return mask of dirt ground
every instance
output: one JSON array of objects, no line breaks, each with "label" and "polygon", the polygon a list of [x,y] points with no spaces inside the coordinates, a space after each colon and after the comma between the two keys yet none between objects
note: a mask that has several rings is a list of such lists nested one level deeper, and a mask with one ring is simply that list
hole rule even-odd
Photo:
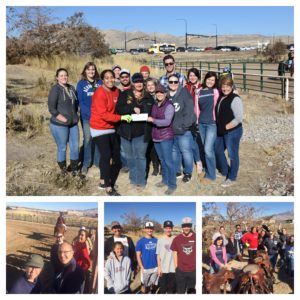
[{"label": "dirt ground", "polygon": [[[55,242],[55,238],[53,235],[54,226],[48,224],[44,224],[21,221],[7,219],[6,226],[6,287],[7,291],[11,288],[12,284],[22,272],[24,264],[28,256],[33,253],[43,255],[45,263],[44,268],[41,274],[41,278],[43,286],[43,292],[47,293],[51,292],[51,286],[53,278],[53,272],[50,263],[50,253],[51,247]],[[65,241],[72,242],[73,238],[77,236],[78,228],[73,227],[69,227],[65,235]]]},{"label": "dirt ground", "polygon": [[[10,131],[7,133],[6,148],[6,179],[7,195],[70,195],[93,196],[105,196],[104,190],[98,190],[99,178],[99,171],[95,166],[90,169],[86,179],[73,178],[69,175],[65,177],[60,176],[56,160],[56,146],[49,129],[49,114],[47,110],[46,97],[35,98],[35,108],[43,114],[46,118],[42,133],[29,136],[27,132],[18,133]],[[219,185],[225,178],[219,177],[214,184],[206,186],[201,185],[194,170],[191,183],[185,184],[179,178],[177,181],[178,187],[174,195],[178,196],[211,195],[224,196],[229,195],[233,196],[244,195],[267,195],[266,191],[261,188],[262,183],[267,183],[275,176],[282,171],[281,161],[283,152],[289,159],[293,159],[293,138],[287,138],[273,147],[266,146],[263,141],[257,142],[253,140],[241,141],[240,152],[240,166],[238,180],[236,184],[226,189]],[[253,115],[264,117],[291,115],[293,108],[289,107],[277,98],[270,98],[263,95],[247,93],[241,93],[245,110],[244,132],[252,129]],[[16,95],[25,95],[29,93],[24,87],[31,89],[34,85],[33,74],[37,71],[32,67],[20,66],[7,66],[7,83],[8,91]],[[164,196],[164,189],[154,187],[156,183],[162,180],[160,176],[151,176],[152,170],[151,165],[146,188],[138,190],[129,185],[128,174],[120,173],[117,183],[119,193],[123,196]],[[293,195],[293,188],[294,177],[293,172],[280,177],[280,181],[289,187],[287,194]],[[293,128],[288,128],[289,132],[293,135]],[[268,165],[272,159],[272,166]]]}]

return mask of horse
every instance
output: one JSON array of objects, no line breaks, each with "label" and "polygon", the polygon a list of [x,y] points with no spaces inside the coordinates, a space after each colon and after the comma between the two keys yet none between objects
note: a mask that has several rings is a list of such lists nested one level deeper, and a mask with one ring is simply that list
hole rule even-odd
[{"label": "horse", "polygon": [[64,235],[66,230],[66,226],[63,224],[56,224],[54,227],[54,236],[58,234],[59,233],[63,234]]}]

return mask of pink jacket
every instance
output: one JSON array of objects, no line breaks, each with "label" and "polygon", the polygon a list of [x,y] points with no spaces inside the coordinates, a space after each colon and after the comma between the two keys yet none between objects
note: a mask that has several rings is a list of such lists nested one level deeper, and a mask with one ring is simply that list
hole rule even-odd
[{"label": "pink jacket", "polygon": [[[222,264],[216,256],[216,247],[213,243],[210,247],[210,252],[212,261],[218,265],[220,266]],[[226,248],[225,246],[222,247],[223,255],[223,259],[225,264],[227,263],[227,259]]]},{"label": "pink jacket", "polygon": [[[198,89],[196,89],[194,101],[194,110],[196,114],[197,118],[197,124],[199,119],[200,114],[200,110],[198,102],[198,99],[200,94],[200,90],[202,90],[202,87]],[[213,115],[213,119],[216,120],[215,111],[215,107],[217,103],[217,101],[219,97],[219,92],[217,88],[215,88],[213,89],[214,93],[214,102]]]}]

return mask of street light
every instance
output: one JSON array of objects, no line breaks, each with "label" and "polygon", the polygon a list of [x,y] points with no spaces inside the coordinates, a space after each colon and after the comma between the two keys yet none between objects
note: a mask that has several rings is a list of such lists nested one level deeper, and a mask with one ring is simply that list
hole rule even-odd
[{"label": "street light", "polygon": [[215,32],[216,32],[215,36],[216,40],[216,49],[218,46],[218,37],[217,24],[213,24],[211,25],[215,26],[216,30]]},{"label": "street light", "polygon": [[187,50],[188,45],[187,40],[187,20],[185,19],[175,19],[178,20],[186,22],[185,23],[185,49]]}]

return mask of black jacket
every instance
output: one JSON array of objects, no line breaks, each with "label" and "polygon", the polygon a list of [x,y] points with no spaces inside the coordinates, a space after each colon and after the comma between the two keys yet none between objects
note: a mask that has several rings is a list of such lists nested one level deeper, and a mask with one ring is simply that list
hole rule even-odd
[{"label": "black jacket", "polygon": [[80,266],[77,264],[74,258],[73,257],[69,264],[63,267],[60,273],[56,275],[54,282],[54,288],[56,293],[59,294],[82,294],[84,289],[85,278],[84,277],[84,273]]},{"label": "black jacket", "polygon": [[[51,88],[48,98],[48,107],[50,114],[51,112],[51,117],[50,122],[56,125],[68,126],[72,126],[77,124],[79,119],[77,114],[78,108],[78,101],[76,91],[74,87],[68,84],[69,95],[61,85],[57,84]],[[63,115],[67,119],[66,123],[60,121],[56,118],[59,114]]]},{"label": "black jacket", "polygon": [[[127,237],[128,245],[128,255],[131,261],[131,268],[133,272],[136,269],[137,265],[136,253],[134,244],[131,238],[125,235],[121,235],[124,237]],[[106,240],[104,245],[105,259],[106,260],[107,258],[113,250],[114,241],[114,237],[112,236]]]},{"label": "black jacket", "polygon": [[[122,115],[131,114],[135,114],[134,109],[136,107],[140,108],[140,113],[147,113],[150,117],[154,101],[153,97],[149,94],[145,92],[144,96],[139,102],[135,97],[132,89],[122,92],[119,97],[116,107],[116,113]],[[151,134],[152,124],[148,122],[133,122],[129,123],[125,122],[121,122],[121,123],[118,129],[118,132],[120,136],[129,140],[133,138],[138,137],[144,135],[144,142],[149,142],[151,139]]]}]

